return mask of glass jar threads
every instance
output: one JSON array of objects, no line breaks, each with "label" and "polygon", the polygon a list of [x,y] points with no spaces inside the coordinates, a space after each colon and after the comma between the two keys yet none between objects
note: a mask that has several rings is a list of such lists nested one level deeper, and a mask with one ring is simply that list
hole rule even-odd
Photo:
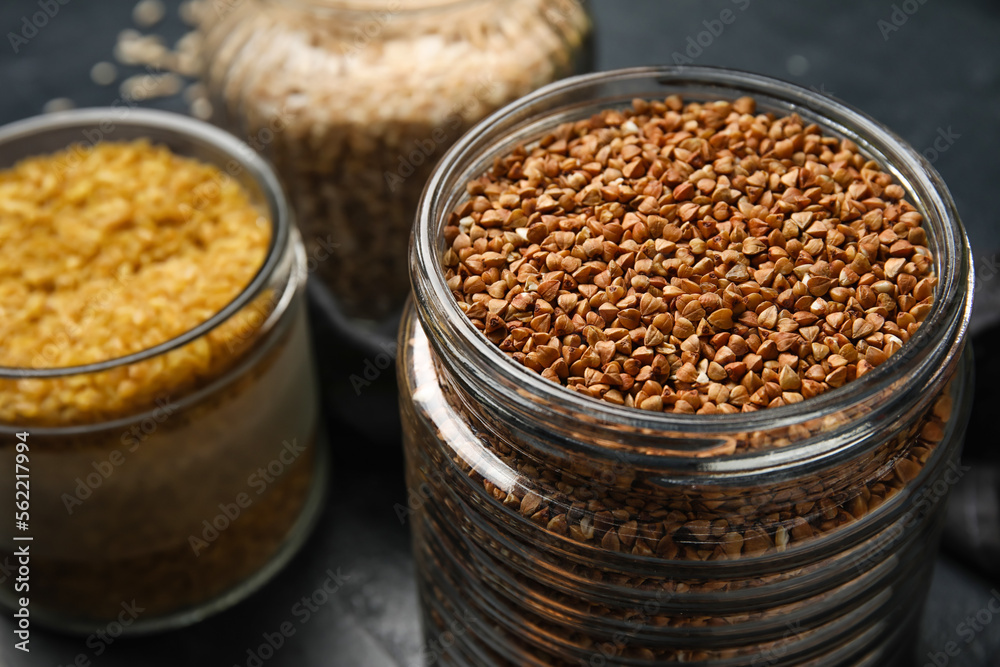
[{"label": "glass jar threads", "polygon": [[[254,152],[228,133],[182,116],[147,110],[92,109],[27,120],[0,129],[3,150],[4,236],[21,259],[0,273],[0,303],[22,302],[18,329],[5,320],[5,343],[0,370],[0,455],[11,473],[0,482],[0,490],[13,499],[17,483],[26,489],[20,533],[31,541],[4,543],[0,560],[30,548],[30,619],[66,631],[90,633],[129,610],[130,633],[187,625],[240,600],[273,575],[303,543],[319,509],[326,473],[324,449],[317,444],[317,408],[304,300],[305,253],[274,174]],[[3,604],[16,608],[23,594],[8,577],[0,590]]]},{"label": "glass jar threads", "polygon": [[[403,320],[399,366],[409,488],[419,500],[410,509],[427,639],[440,664],[656,664],[664,662],[722,665],[887,665],[903,653],[925,597],[948,490],[963,473],[956,463],[970,403],[969,365],[962,352],[971,303],[969,251],[957,214],[943,182],[917,153],[862,114],[806,90],[764,77],[718,69],[685,67],[626,70],[582,77],[548,87],[499,112],[466,135],[438,165],[420,206],[413,249],[414,306]],[[904,345],[851,380],[808,398],[779,386],[780,402],[756,411],[666,412],[597,401],[557,385],[523,350],[519,358],[487,335],[500,325],[493,319],[476,329],[468,314],[480,302],[487,313],[503,312],[502,295],[472,303],[456,301],[455,292],[480,292],[474,274],[445,279],[454,245],[445,228],[457,224],[473,243],[484,234],[452,212],[467,198],[505,196],[477,178],[517,147],[557,144],[556,126],[587,121],[603,111],[674,97],[733,106],[747,95],[756,99],[758,116],[740,111],[749,127],[765,113],[798,114],[803,124],[858,147],[857,170],[876,160],[909,193],[922,217],[938,286]],[[695,212],[730,196],[713,190],[719,178],[703,173],[693,194],[662,172],[677,201],[658,201],[667,222],[688,214],[685,243],[699,237]],[[721,272],[726,284],[693,272],[676,283],[638,279],[633,286],[674,285],[655,298],[679,299],[684,290],[757,283],[757,275],[744,268]],[[606,162],[594,206],[606,206],[608,234],[632,161]],[[713,329],[693,329],[677,339],[644,341],[666,357],[676,354],[678,378],[690,343],[716,345]],[[531,225],[562,205],[548,190],[531,205],[543,214],[523,226],[526,241],[517,252],[556,251],[562,238],[533,239]],[[800,217],[801,230],[783,229],[777,216],[770,221],[800,243],[791,252],[801,261],[812,237],[831,231]],[[696,125],[674,118],[690,142],[669,153],[699,169]],[[763,151],[803,150],[766,131],[758,138]],[[543,308],[522,320],[538,333],[557,315]],[[740,321],[781,332],[763,308]],[[821,287],[808,272],[813,262],[788,268],[808,287]],[[629,304],[617,302],[602,321],[623,320]],[[547,267],[586,280],[575,262]],[[540,271],[523,292],[551,290]],[[802,184],[776,169],[772,180],[792,188]],[[559,334],[537,337],[527,331],[535,352]],[[918,300],[905,300],[908,315],[896,321],[907,329]],[[720,329],[733,326],[731,319],[695,317]],[[606,367],[592,385],[617,385]],[[859,345],[871,335],[862,322],[854,339]],[[683,384],[701,385],[700,365]],[[846,210],[844,218],[883,227]],[[851,196],[875,206],[859,187]],[[775,198],[776,213],[792,202]],[[870,312],[884,306],[874,294]],[[879,285],[878,294],[903,294]],[[871,288],[885,275],[864,279]],[[754,263],[767,273],[770,260]]]},{"label": "glass jar threads", "polygon": [[332,294],[343,314],[358,321],[397,316],[409,289],[406,252],[416,202],[434,163],[469,125],[499,107],[544,84],[579,70],[586,54],[589,19],[582,3],[575,0],[438,0],[371,2],[328,0],[252,0],[220,13],[207,11],[202,25],[205,77],[220,123],[262,150],[275,165],[298,218],[316,274]]}]

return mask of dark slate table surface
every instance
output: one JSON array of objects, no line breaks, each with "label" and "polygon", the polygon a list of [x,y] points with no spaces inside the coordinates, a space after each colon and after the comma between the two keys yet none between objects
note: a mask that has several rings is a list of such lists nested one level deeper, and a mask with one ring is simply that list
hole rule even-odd
[{"label": "dark slate table surface", "polygon": [[[839,97],[876,117],[934,160],[956,198],[977,257],[977,348],[995,368],[997,328],[990,328],[1000,312],[1000,282],[994,275],[1000,236],[995,202],[1000,119],[1000,4],[992,0],[923,0],[822,3],[750,0],[594,1],[597,69],[672,62],[689,58],[696,63],[736,67],[781,77]],[[15,650],[9,613],[0,618],[0,665],[14,667],[71,665],[80,655],[102,666],[246,665],[250,652],[292,615],[293,605],[323,584],[328,568],[348,576],[347,583],[264,664],[270,666],[418,667],[422,645],[407,528],[396,518],[392,505],[405,501],[393,379],[385,374],[358,397],[347,378],[363,370],[366,353],[348,348],[317,308],[314,314],[314,337],[324,381],[324,404],[334,461],[331,496],[317,528],[304,549],[276,579],[236,607],[191,628],[150,637],[116,640],[99,657],[83,638],[33,631],[30,655]],[[47,100],[67,96],[79,106],[108,105],[118,97],[116,86],[101,88],[88,79],[92,64],[110,60],[117,32],[131,25],[132,0],[47,0],[60,6],[57,14],[15,54],[8,33],[21,31],[22,18],[39,11],[38,0],[4,0],[0,6],[0,124],[38,114]],[[966,619],[982,611],[1000,582],[959,565],[960,550],[939,558],[918,641],[919,665],[934,664],[930,658],[954,641],[961,652],[946,664],[961,667],[1000,667],[1000,618],[984,625],[967,644]],[[972,444],[995,443],[985,412],[997,391],[982,380]],[[177,0],[170,0],[167,19],[152,30],[172,42],[185,31],[176,14]],[[690,46],[727,7],[737,18],[703,46]],[[184,112],[185,102],[175,96],[149,105]],[[952,138],[935,146],[942,133]],[[124,67],[123,76],[139,70]]]}]

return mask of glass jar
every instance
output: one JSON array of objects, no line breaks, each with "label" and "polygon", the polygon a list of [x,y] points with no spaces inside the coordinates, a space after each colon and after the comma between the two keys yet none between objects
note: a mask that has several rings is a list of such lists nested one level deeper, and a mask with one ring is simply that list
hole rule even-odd
[{"label": "glass jar", "polygon": [[[970,405],[971,371],[964,344],[972,294],[969,248],[948,190],[926,160],[871,119],[839,102],[777,80],[723,69],[684,67],[623,70],[574,78],[545,88],[505,108],[473,129],[445,156],[432,177],[419,209],[412,251],[414,299],[402,322],[399,367],[410,502],[396,511],[411,521],[429,662],[445,665],[650,665],[668,662],[709,665],[886,665],[898,659],[911,640],[925,599],[949,489],[963,474],[957,460]],[[837,390],[787,406],[733,415],[658,413],[623,408],[569,391],[511,360],[474,328],[454,298],[443,276],[444,227],[469,182],[517,144],[529,145],[560,123],[588,118],[603,109],[628,107],[634,98],[661,99],[676,93],[688,101],[755,97],[759,112],[796,113],[835,137],[848,138],[893,173],[923,214],[939,280],[933,309],[917,332],[889,362]]]},{"label": "glass jar", "polygon": [[263,152],[276,167],[305,236],[310,266],[332,297],[333,321],[366,330],[375,327],[393,337],[400,309],[408,294],[407,247],[417,202],[434,163],[468,126],[502,106],[539,87],[586,67],[590,24],[584,3],[578,0],[251,0],[205,11],[200,28],[203,37],[204,77],[218,122]]},{"label": "glass jar", "polygon": [[[223,309],[182,335],[142,351],[106,361],[73,367],[0,368],[0,458],[6,473],[0,481],[2,497],[15,499],[15,466],[26,527],[0,546],[0,563],[15,573],[23,547],[30,551],[29,593],[11,573],[0,583],[0,603],[16,609],[27,595],[31,621],[71,632],[90,633],[114,622],[133,633],[186,625],[237,602],[275,574],[302,545],[319,513],[326,478],[325,449],[317,443],[316,393],[304,298],[306,257],[300,237],[293,225],[275,175],[256,153],[226,132],[182,116],[149,110],[91,109],[21,121],[0,130],[4,169],[27,156],[49,154],[75,144],[73,156],[83,156],[93,140],[130,141],[142,138],[219,168],[220,184],[235,180],[260,212],[258,223],[271,225],[271,242],[262,266],[244,290]],[[84,409],[62,409],[61,391],[94,396]],[[43,345],[71,344],[54,333]]]}]

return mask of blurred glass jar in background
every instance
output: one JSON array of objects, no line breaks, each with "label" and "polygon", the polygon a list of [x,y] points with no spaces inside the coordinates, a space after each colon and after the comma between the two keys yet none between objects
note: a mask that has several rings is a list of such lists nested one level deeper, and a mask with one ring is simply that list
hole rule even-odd
[{"label": "blurred glass jar in background", "polygon": [[338,312],[362,326],[397,316],[409,290],[407,247],[418,198],[435,162],[467,127],[503,105],[547,83],[584,69],[588,65],[590,21],[585,3],[575,0],[251,0],[204,12],[200,28],[203,36],[204,76],[216,113],[216,120],[266,155],[275,164],[306,240],[309,269],[332,294]]}]

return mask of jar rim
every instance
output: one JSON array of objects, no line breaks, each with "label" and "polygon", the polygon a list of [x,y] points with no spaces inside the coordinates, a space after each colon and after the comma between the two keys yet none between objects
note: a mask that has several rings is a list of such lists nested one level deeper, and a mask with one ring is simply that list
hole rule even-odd
[{"label": "jar rim", "polygon": [[450,10],[484,3],[489,0],[421,0],[405,3],[401,0],[388,0],[381,2],[374,0],[270,0],[268,1],[316,12],[342,14],[355,14],[366,15],[374,13],[385,12],[392,14],[415,15],[425,13]]},{"label": "jar rim", "polygon": [[[900,379],[928,378],[956,358],[953,343],[962,341],[971,315],[973,276],[968,243],[953,200],[942,179],[929,162],[900,137],[880,125],[875,119],[843,102],[779,79],[727,68],[700,66],[652,66],[616,70],[572,77],[544,87],[499,110],[466,133],[442,158],[425,187],[418,210],[410,249],[415,305],[428,337],[439,356],[459,349],[470,352],[456,361],[466,376],[474,377],[486,367],[525,397],[543,402],[558,414],[587,416],[588,421],[654,433],[709,434],[744,433],[793,426],[877,398],[901,386]],[[577,393],[535,374],[506,355],[470,323],[447,286],[440,262],[443,223],[448,217],[457,184],[464,188],[472,162],[491,163],[493,156],[513,146],[509,137],[516,130],[533,139],[562,122],[590,117],[600,101],[600,108],[620,108],[632,100],[626,96],[651,98],[656,87],[669,94],[684,86],[696,88],[707,100],[749,95],[759,100],[760,112],[774,111],[763,100],[812,118],[826,131],[855,140],[868,156],[884,162],[882,166],[902,182],[933,229],[935,266],[938,280],[934,304],[915,335],[889,360],[858,379],[800,403],[746,413],[706,415],[650,412],[618,406]],[[613,91],[618,97],[599,99],[597,93]],[[499,131],[506,131],[507,139],[495,136]],[[947,337],[948,347],[943,349],[941,337]],[[489,160],[484,160],[483,151],[489,150]],[[701,94],[685,95],[701,100]]]},{"label": "jar rim", "polygon": [[[290,235],[290,211],[276,175],[267,163],[249,146],[233,135],[205,122],[179,114],[160,110],[123,107],[95,107],[36,116],[0,127],[0,168],[7,168],[26,158],[82,145],[91,148],[111,134],[116,141],[146,139],[165,145],[178,155],[191,156],[219,167],[230,179],[243,172],[258,186],[268,213],[272,233],[264,260],[251,280],[230,302],[202,323],[164,342],[127,355],[81,365],[31,368],[0,366],[0,379],[56,378],[101,372],[150,359],[176,349],[206,335],[232,317],[264,291],[282,260]],[[66,144],[58,139],[67,132],[79,133],[82,141]],[[16,142],[42,146],[9,152],[10,146]],[[96,133],[99,138],[92,141],[89,133]]]}]

